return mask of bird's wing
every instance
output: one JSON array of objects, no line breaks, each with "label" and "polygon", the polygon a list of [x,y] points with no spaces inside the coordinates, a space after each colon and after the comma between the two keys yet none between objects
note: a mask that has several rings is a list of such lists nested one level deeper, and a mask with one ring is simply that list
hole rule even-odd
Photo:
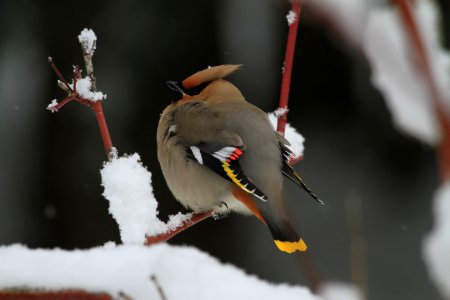
[{"label": "bird's wing", "polygon": [[281,172],[288,178],[306,191],[313,199],[322,204],[324,204],[322,200],[317,197],[303,181],[301,177],[295,172],[294,168],[290,165],[289,161],[293,154],[291,150],[287,147],[291,144],[283,137],[281,135],[277,134],[278,139],[282,157],[282,167]]},{"label": "bird's wing", "polygon": [[253,183],[245,174],[241,168],[239,162],[240,157],[245,155],[242,148],[234,146],[211,142],[203,142],[196,145],[192,145],[187,149],[190,157],[196,160],[200,164],[210,169],[227,180],[236,184],[239,188],[263,201],[267,201],[267,196],[257,187]]},{"label": "bird's wing", "polygon": [[201,165],[213,171],[227,180],[233,183],[246,192],[255,196],[263,201],[267,201],[267,197],[244,173],[239,163],[240,158],[244,155],[246,147],[238,134],[232,130],[226,128],[226,113],[211,109],[208,105],[201,101],[190,101],[190,102],[180,105],[171,116],[173,125],[168,128],[173,128],[170,134],[176,137],[178,143],[186,147],[187,156]]}]

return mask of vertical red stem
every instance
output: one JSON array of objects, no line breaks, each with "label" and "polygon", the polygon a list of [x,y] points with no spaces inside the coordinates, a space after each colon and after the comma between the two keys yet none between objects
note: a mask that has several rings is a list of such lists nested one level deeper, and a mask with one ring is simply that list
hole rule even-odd
[{"label": "vertical red stem", "polygon": [[437,85],[436,80],[433,74],[427,51],[412,10],[410,0],[391,0],[393,4],[397,6],[409,35],[411,43],[415,48],[418,67],[418,70],[422,72],[429,87],[435,112],[439,122],[441,130],[441,139],[438,152],[441,176],[442,180],[450,180],[450,116],[448,108],[445,104],[445,100]]},{"label": "vertical red stem", "polygon": [[284,64],[281,87],[279,103],[279,108],[285,109],[285,112],[279,116],[277,126],[277,130],[280,134],[284,136],[287,119],[287,112],[289,95],[291,78],[293,63],[295,48],[299,20],[301,9],[303,2],[302,0],[292,0],[291,5],[291,9],[294,14],[295,12],[295,18],[294,22],[289,25],[289,29],[286,47]]},{"label": "vertical red stem", "polygon": [[111,152],[112,147],[113,147],[111,138],[109,132],[102,106],[102,102],[103,101],[99,100],[92,104],[92,107],[95,113],[96,117],[99,127],[104,147],[107,157],[109,157],[109,153]]}]

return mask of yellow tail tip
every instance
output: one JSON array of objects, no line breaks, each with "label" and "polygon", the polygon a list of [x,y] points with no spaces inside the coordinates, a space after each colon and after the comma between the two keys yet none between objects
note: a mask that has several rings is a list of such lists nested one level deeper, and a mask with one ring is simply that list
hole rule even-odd
[{"label": "yellow tail tip", "polygon": [[303,239],[298,239],[300,240],[296,242],[286,241],[274,240],[275,243],[279,250],[284,252],[291,253],[296,252],[294,251],[299,251],[303,252],[307,250],[307,246]]}]

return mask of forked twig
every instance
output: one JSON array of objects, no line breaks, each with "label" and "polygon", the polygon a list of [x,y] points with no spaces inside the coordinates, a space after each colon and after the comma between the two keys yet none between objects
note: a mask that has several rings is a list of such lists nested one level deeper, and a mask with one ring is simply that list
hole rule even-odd
[{"label": "forked twig", "polygon": [[[73,85],[69,84],[65,78],[64,78],[51,57],[49,57],[48,60],[52,68],[58,77],[59,78],[58,85],[60,87],[68,93],[67,97],[58,103],[54,103],[48,106],[49,111],[56,112],[69,102],[76,101],[89,107],[95,112],[96,117],[99,127],[105,151],[106,154],[109,160],[114,156],[115,152],[110,135],[109,131],[103,111],[102,104],[103,93],[99,99],[93,98],[89,98],[80,94],[77,90],[77,83],[80,79],[80,72],[77,65],[74,67],[73,76]],[[85,29],[79,37],[85,63],[87,75],[90,79],[90,91],[97,94],[96,84],[92,59],[95,50],[96,38],[94,33]],[[91,40],[83,39],[83,33],[91,34]]]}]

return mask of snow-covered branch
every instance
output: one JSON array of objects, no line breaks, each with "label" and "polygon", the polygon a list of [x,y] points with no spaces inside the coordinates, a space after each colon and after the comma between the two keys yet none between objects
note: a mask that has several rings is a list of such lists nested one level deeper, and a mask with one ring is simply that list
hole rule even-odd
[{"label": "snow-covered branch", "polygon": [[112,158],[117,153],[113,146],[104,114],[101,100],[106,99],[106,94],[96,90],[96,81],[94,75],[94,69],[92,60],[96,46],[96,40],[97,38],[94,32],[90,29],[85,28],[78,37],[81,46],[86,68],[87,76],[85,77],[81,77],[81,73],[78,68],[78,66],[74,66],[73,77],[72,83],[68,83],[56,66],[51,57],[48,58],[49,62],[59,79],[57,83],[60,88],[67,92],[68,96],[59,102],[55,98],[46,108],[52,112],[56,112],[68,103],[74,101],[76,101],[89,107],[94,110],[99,127],[105,151],[108,158]]}]

